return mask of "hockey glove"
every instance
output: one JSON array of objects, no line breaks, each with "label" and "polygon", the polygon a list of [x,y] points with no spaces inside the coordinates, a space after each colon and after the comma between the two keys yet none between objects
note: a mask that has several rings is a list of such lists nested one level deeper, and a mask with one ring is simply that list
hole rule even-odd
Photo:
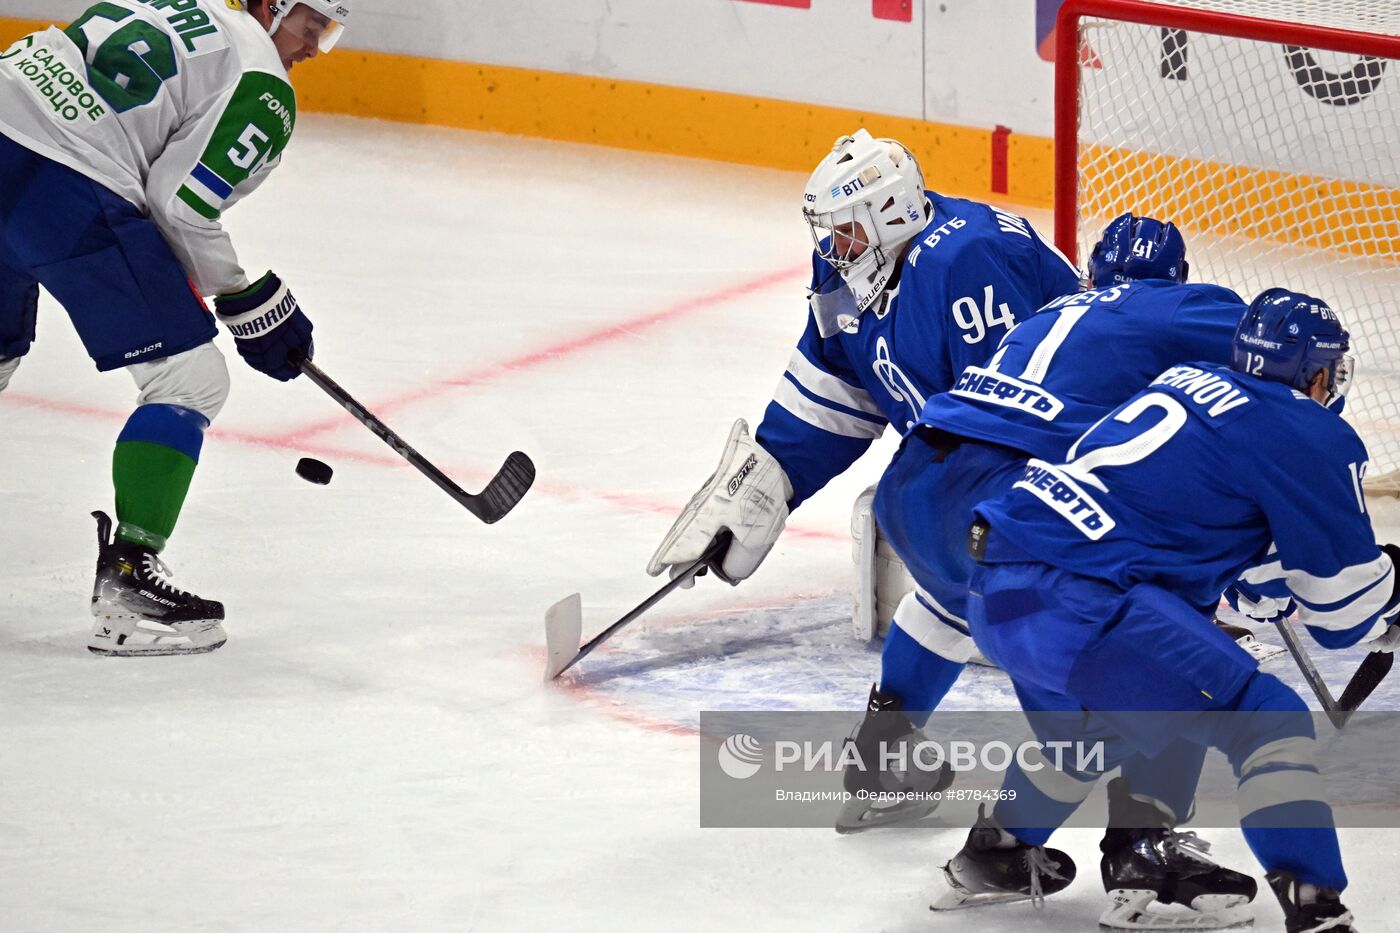
[{"label": "hockey glove", "polygon": [[276,275],[270,271],[245,291],[215,298],[216,314],[234,337],[238,354],[253,368],[280,381],[288,381],[300,374],[295,360],[311,358],[313,353],[312,324],[299,308],[293,295]]},{"label": "hockey glove", "polygon": [[1391,596],[1382,612],[1388,623],[1387,629],[1379,636],[1365,645],[1372,651],[1394,653],[1400,649],[1400,547],[1387,543],[1380,545],[1382,551],[1391,559],[1395,578]]},{"label": "hockey glove", "polygon": [[1296,608],[1292,598],[1274,598],[1254,593],[1243,584],[1236,582],[1223,594],[1229,606],[1257,623],[1274,623],[1291,615]]},{"label": "hockey glove", "polygon": [[648,563],[647,572],[656,577],[669,567],[673,575],[699,558],[720,531],[727,528],[734,536],[720,563],[719,572],[732,586],[751,575],[769,552],[784,527],[793,490],[780,464],[750,437],[746,421],[737,419],[730,433],[717,468],[683,510]]}]

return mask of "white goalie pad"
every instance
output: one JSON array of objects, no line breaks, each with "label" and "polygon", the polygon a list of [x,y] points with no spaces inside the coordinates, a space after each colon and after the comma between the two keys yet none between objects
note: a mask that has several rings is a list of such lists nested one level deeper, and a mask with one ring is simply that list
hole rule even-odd
[{"label": "white goalie pad", "polygon": [[915,584],[903,562],[880,533],[873,514],[873,504],[876,487],[871,486],[859,495],[854,503],[851,522],[852,550],[855,572],[853,631],[856,638],[865,641],[886,635],[901,600],[915,589]]}]

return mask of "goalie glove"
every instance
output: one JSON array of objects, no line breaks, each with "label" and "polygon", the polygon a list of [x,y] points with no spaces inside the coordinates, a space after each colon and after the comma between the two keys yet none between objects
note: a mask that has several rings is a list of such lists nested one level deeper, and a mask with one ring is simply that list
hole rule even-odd
[{"label": "goalie glove", "polygon": [[789,512],[787,503],[794,491],[780,464],[750,437],[747,423],[739,418],[731,430],[716,470],[687,504],[648,563],[647,573],[656,577],[669,567],[673,575],[700,557],[716,536],[726,529],[734,535],[718,566],[718,574],[733,586],[750,576],[770,551],[784,527]]},{"label": "goalie glove", "polygon": [[1256,594],[1237,581],[1223,594],[1230,607],[1257,623],[1274,623],[1291,615],[1296,608],[1292,598],[1274,598]]}]

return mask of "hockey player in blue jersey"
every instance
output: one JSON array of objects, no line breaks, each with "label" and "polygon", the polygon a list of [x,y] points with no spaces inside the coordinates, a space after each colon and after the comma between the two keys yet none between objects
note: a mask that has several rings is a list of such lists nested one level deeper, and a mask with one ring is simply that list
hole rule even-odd
[{"label": "hockey player in blue jersey", "polygon": [[[1136,728],[1130,711],[1176,711],[1177,735],[1220,747],[1238,775],[1241,826],[1284,909],[1289,933],[1354,933],[1351,916],[1339,899],[1347,881],[1315,757],[1312,722],[1297,694],[1258,666],[1209,620],[1221,590],[1242,574],[1271,595],[1296,599],[1298,618],[1320,644],[1333,649],[1368,641],[1374,649],[1393,651],[1400,638],[1395,546],[1375,543],[1359,479],[1367,461],[1365,447],[1352,429],[1327,407],[1344,389],[1349,367],[1347,331],[1324,301],[1272,288],[1254,300],[1239,323],[1230,365],[1175,365],[1082,436],[1059,463],[1032,458],[1010,492],[977,506],[969,544],[979,564],[970,583],[969,622],[979,647],[1009,673],[1026,710],[1088,710],[1115,739],[1116,754],[1159,755],[1171,736]],[[1000,800],[944,871],[956,892],[975,897],[1059,891],[1073,871],[1067,854],[1043,847],[1050,834],[1048,813],[1069,814],[1087,795],[1098,774],[1074,775],[1080,791],[1069,794],[1062,779],[1053,800],[1014,765],[1005,786],[1017,790],[1016,801]],[[1211,717],[1213,711],[1273,712],[1266,716]]]},{"label": "hockey player in blue jersey", "polygon": [[957,374],[970,365],[984,363],[1011,327],[1053,298],[1078,290],[1078,271],[1023,219],[985,204],[926,191],[919,166],[906,147],[863,131],[840,138],[815,170],[804,192],[804,210],[815,244],[807,324],[754,438],[743,419],[734,423],[715,472],[683,510],[648,563],[653,576],[695,561],[724,529],[734,534],[719,571],[732,584],[749,577],[772,548],[791,511],[848,468],[890,424],[902,433],[916,421],[927,397],[950,388]]},{"label": "hockey player in blue jersey", "polygon": [[[918,588],[900,605],[883,653],[881,678],[872,694],[868,715],[854,738],[862,761],[877,760],[879,745],[912,738],[948,692],[974,649],[966,627],[966,585],[974,567],[964,544],[974,504],[1009,489],[1030,456],[1058,461],[1083,431],[1172,364],[1199,359],[1225,363],[1230,357],[1232,336],[1246,305],[1233,291],[1210,284],[1184,284],[1188,269],[1183,238],[1173,225],[1125,214],[1110,223],[1090,254],[1090,290],[1057,298],[1007,336],[988,363],[967,367],[950,389],[930,399],[881,481],[874,506],[881,530],[908,568]],[[921,819],[933,810],[933,802],[906,799],[884,807],[852,800],[836,827],[846,832]],[[1134,794],[1158,796],[1160,769],[1149,764],[1134,781]],[[854,793],[878,778],[853,767],[847,772],[847,789]],[[1168,794],[1162,804],[1174,814],[1186,814],[1192,797]],[[915,599],[923,612],[906,611]],[[887,790],[914,790],[899,784]]]},{"label": "hockey player in blue jersey", "polygon": [[807,323],[754,438],[743,420],[735,422],[714,473],[680,514],[647,566],[652,576],[693,562],[724,529],[733,534],[719,571],[732,584],[749,577],[772,548],[790,512],[850,466],[889,425],[902,433],[915,423],[928,397],[948,389],[965,367],[984,363],[1010,329],[1052,299],[1079,290],[1079,272],[1022,218],[988,205],[926,191],[918,163],[904,146],[862,131],[840,138],[814,171],[803,194],[804,212],[815,244]]}]

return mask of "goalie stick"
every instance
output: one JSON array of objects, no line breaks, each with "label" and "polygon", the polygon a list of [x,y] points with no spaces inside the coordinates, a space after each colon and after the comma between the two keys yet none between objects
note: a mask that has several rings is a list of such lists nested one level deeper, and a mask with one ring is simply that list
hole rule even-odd
[{"label": "goalie stick", "polygon": [[557,602],[547,610],[545,621],[547,651],[545,681],[553,680],[590,653],[622,628],[637,618],[676,589],[686,585],[712,568],[720,575],[718,562],[724,553],[732,536],[725,530],[712,541],[700,558],[685,567],[665,585],[620,619],[609,626],[587,643],[579,645],[582,629],[581,594],[574,593]]},{"label": "goalie stick", "polygon": [[1340,701],[1335,699],[1288,620],[1280,618],[1275,623],[1290,653],[1333,724],[1338,730],[1343,729],[1352,715],[1380,684],[1393,666],[1394,656],[1391,652],[1373,652],[1367,655],[1344,689]]},{"label": "goalie stick", "polygon": [[404,459],[475,516],[487,524],[495,523],[506,515],[524,496],[534,481],[536,473],[534,465],[528,456],[518,451],[510,453],[503,465],[478,494],[467,493],[369,411],[311,361],[303,359],[297,361],[298,368],[317,386]]}]

